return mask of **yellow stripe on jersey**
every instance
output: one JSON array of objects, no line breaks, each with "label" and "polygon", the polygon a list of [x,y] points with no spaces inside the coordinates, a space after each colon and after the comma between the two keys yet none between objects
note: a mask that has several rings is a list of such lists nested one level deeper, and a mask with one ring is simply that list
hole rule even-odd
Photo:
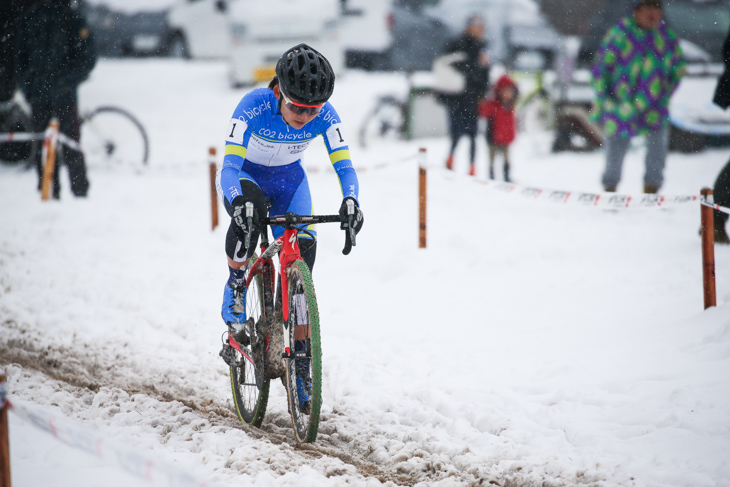
[{"label": "yellow stripe on jersey", "polygon": [[332,164],[334,164],[342,160],[350,160],[351,158],[349,150],[343,149],[344,150],[340,150],[330,153],[329,156]]},{"label": "yellow stripe on jersey", "polygon": [[240,145],[234,144],[227,144],[225,147],[225,155],[236,155],[245,158],[247,151],[246,147]]}]

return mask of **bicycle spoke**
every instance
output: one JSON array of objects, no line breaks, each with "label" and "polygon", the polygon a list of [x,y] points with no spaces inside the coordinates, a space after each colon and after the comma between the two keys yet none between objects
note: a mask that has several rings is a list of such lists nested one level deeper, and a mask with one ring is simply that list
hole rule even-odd
[{"label": "bicycle spoke", "polygon": [[84,117],[81,129],[81,144],[88,163],[92,166],[111,165],[125,165],[135,167],[140,167],[147,163],[148,153],[148,141],[146,133],[139,121],[126,111],[115,107],[101,107]]},{"label": "bicycle spoke", "polygon": [[234,402],[238,416],[243,421],[254,426],[260,426],[263,420],[267,404],[270,382],[266,377],[265,354],[265,337],[261,332],[259,324],[264,321],[263,282],[260,272],[253,277],[247,289],[246,296],[246,312],[256,325],[251,328],[248,346],[240,345],[244,355],[238,354],[239,358],[237,365],[230,368],[231,382]]},{"label": "bicycle spoke", "polygon": [[289,275],[289,303],[288,331],[295,358],[288,358],[286,371],[287,381],[287,392],[292,420],[298,442],[312,442],[316,439],[319,423],[319,416],[321,404],[321,349],[319,335],[319,323],[317,303],[309,269],[303,261],[297,261],[292,265]]}]

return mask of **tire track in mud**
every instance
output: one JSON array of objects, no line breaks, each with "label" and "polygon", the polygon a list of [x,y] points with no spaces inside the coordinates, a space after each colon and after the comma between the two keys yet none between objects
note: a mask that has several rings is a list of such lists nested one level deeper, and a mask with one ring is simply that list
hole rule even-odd
[{"label": "tire track in mud", "polygon": [[[303,458],[302,463],[313,463],[323,457],[333,458],[353,467],[358,474],[365,478],[374,478],[383,483],[391,482],[397,485],[409,485],[443,479],[447,477],[470,486],[484,485],[517,486],[511,482],[500,482],[494,479],[480,479],[469,473],[452,471],[445,475],[432,467],[421,472],[413,472],[402,469],[399,464],[383,465],[367,458],[373,450],[367,446],[368,435],[363,435],[364,439],[354,439],[347,434],[344,441],[338,433],[338,425],[349,420],[345,414],[335,411],[323,414],[317,443],[311,444],[299,444],[294,437],[290,418],[287,414],[267,413],[267,418],[262,428],[254,428],[242,423],[231,409],[212,400],[188,394],[187,396],[153,383],[151,379],[140,378],[135,380],[117,377],[115,371],[127,369],[135,370],[134,364],[127,359],[115,357],[113,365],[104,362],[105,350],[87,347],[89,354],[83,354],[84,349],[48,345],[40,346],[31,341],[31,337],[17,336],[27,334],[15,322],[5,321],[0,328],[6,330],[13,329],[15,337],[0,343],[0,365],[16,365],[39,372],[45,376],[75,388],[98,392],[103,388],[116,388],[130,395],[141,394],[163,402],[179,402],[207,419],[211,425],[237,429],[258,440],[267,440],[275,445],[286,445]],[[347,473],[346,469],[335,469],[326,473],[333,476]]]}]

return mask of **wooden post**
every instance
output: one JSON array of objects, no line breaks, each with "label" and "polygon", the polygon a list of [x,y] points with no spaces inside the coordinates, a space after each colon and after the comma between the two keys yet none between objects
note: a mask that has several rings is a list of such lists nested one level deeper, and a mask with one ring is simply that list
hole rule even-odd
[{"label": "wooden post", "polygon": [[7,390],[6,375],[4,371],[0,371],[0,487],[11,487],[10,463],[9,440],[9,435],[7,411]]},{"label": "wooden post", "polygon": [[45,133],[42,149],[43,170],[42,181],[42,188],[41,196],[43,201],[49,200],[51,194],[51,189],[55,165],[57,144],[58,142],[59,122],[57,118],[52,118]]},{"label": "wooden post", "polygon": [[426,221],[427,213],[426,209],[427,205],[427,168],[426,170],[427,160],[426,148],[419,148],[419,248],[426,248],[426,238],[427,234]]},{"label": "wooden post", "polygon": [[[703,272],[703,284],[704,306],[705,309],[716,305],[715,259],[714,258],[714,211],[712,207],[701,204],[701,237]],[[702,188],[701,193],[703,200],[710,204],[714,204],[713,190],[709,188]]]},{"label": "wooden post", "polygon": [[218,202],[216,184],[217,163],[216,158],[216,147],[209,147],[209,163],[210,185],[211,198],[212,230],[214,230],[218,225]]}]

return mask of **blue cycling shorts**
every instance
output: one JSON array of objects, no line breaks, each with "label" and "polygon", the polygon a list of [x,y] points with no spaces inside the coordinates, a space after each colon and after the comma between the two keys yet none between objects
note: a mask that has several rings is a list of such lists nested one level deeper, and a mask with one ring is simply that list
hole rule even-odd
[{"label": "blue cycling shorts", "polygon": [[[313,211],[311,195],[306,174],[300,162],[290,164],[282,166],[265,166],[244,160],[242,167],[238,175],[240,181],[251,181],[259,187],[270,205],[269,216],[282,215],[288,212],[304,215],[311,215]],[[275,239],[282,236],[285,228],[278,226],[272,226],[272,233]],[[313,224],[306,229],[316,238],[316,232]],[[306,233],[300,232],[297,238],[313,238]]]}]

